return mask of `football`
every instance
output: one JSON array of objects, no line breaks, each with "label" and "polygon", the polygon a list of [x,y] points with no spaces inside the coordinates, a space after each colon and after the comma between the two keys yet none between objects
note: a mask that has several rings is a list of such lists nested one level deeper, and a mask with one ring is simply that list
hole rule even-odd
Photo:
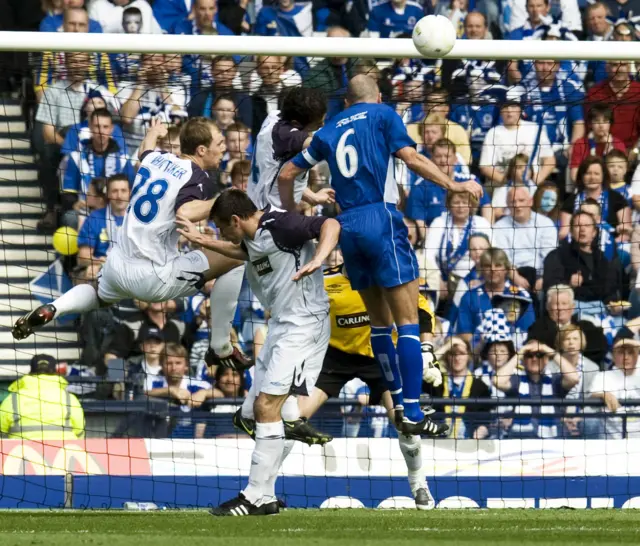
[{"label": "football", "polygon": [[412,38],[415,46],[421,55],[431,58],[437,58],[442,57],[450,52],[454,45],[456,40],[456,31],[453,25],[449,19],[441,15],[429,15],[419,20],[413,30]]}]

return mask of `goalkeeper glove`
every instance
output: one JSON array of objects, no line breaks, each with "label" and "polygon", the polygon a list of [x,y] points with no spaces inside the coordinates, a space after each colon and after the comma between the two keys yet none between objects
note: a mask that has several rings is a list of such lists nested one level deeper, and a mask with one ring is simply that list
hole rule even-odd
[{"label": "goalkeeper glove", "polygon": [[440,369],[440,365],[434,353],[433,346],[430,342],[423,342],[421,345],[422,350],[423,368],[423,380],[434,387],[439,387],[442,383],[442,374]]}]

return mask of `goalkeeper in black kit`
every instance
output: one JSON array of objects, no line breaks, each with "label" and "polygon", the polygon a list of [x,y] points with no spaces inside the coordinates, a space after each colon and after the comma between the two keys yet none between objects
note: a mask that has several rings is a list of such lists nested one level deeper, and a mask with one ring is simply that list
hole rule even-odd
[{"label": "goalkeeper in black kit", "polygon": [[[325,271],[324,282],[330,303],[331,335],[323,366],[314,389],[308,397],[299,397],[300,413],[303,419],[310,419],[329,398],[338,396],[344,384],[357,377],[367,384],[370,392],[368,403],[372,405],[383,404],[393,424],[393,404],[388,387],[371,349],[369,319],[363,302],[358,293],[352,290],[343,265]],[[418,509],[427,510],[436,506],[427,484],[422,467],[421,439],[417,435],[407,436],[399,433],[399,445],[407,466],[409,484]],[[423,380],[437,387],[442,383],[442,376],[431,345],[435,323],[435,319],[428,300],[421,295],[419,301],[419,315],[424,368]],[[323,445],[333,439],[329,436],[315,430],[308,436],[300,436],[299,429],[292,433],[285,428],[286,438],[314,445]],[[234,425],[250,435],[255,429],[253,421],[243,418],[238,411],[234,416]],[[439,425],[439,433],[446,433],[446,425]]]}]

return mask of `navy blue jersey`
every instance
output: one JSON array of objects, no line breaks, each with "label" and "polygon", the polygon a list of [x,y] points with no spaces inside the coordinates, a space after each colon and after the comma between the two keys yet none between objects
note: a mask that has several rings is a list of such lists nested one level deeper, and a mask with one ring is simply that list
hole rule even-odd
[{"label": "navy blue jersey", "polygon": [[397,204],[398,196],[394,165],[394,153],[407,146],[415,146],[414,142],[408,135],[401,118],[393,109],[386,105],[373,103],[358,103],[350,107],[335,117],[315,134],[309,147],[301,152],[293,159],[293,163],[300,168],[309,169],[321,161],[326,160],[330,169],[332,186],[336,192],[336,200],[343,211],[359,206],[377,203]]}]

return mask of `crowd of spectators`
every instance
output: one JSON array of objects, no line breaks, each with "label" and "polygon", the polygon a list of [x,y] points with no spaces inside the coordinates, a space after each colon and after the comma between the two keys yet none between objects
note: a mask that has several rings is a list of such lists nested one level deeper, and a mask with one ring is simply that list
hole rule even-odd
[{"label": "crowd of spectators", "polygon": [[[328,119],[341,111],[347,78],[366,73],[379,83],[383,100],[399,113],[421,152],[457,182],[477,178],[486,188],[482,201],[450,193],[396,165],[402,209],[420,264],[424,290],[436,311],[436,341],[446,380],[432,396],[459,398],[602,398],[608,411],[621,411],[620,401],[640,395],[639,351],[640,170],[637,166],[640,131],[640,74],[634,62],[528,61],[313,58],[269,56],[155,55],[45,52],[31,58],[34,105],[31,128],[46,211],[37,228],[47,233],[64,224],[79,230],[79,253],[73,267],[74,282],[94,282],[122,221],[136,169],[138,147],[152,118],[159,118],[171,127],[159,148],[178,153],[180,124],[190,116],[210,116],[225,136],[227,152],[219,171],[211,174],[220,188],[247,188],[255,136],[287,87],[302,85],[323,89],[328,99]],[[85,32],[142,33],[161,41],[161,34],[300,36],[406,38],[421,16],[436,12],[453,20],[461,40],[640,40],[635,14],[640,12],[640,0],[604,0],[589,4],[581,0],[416,0],[349,1],[153,0],[44,0],[39,29],[44,32]],[[99,310],[82,319],[81,333],[87,348],[71,373],[103,375],[123,363],[132,389],[110,395],[166,397],[185,410],[210,408],[214,398],[244,396],[252,377],[204,366],[210,313],[206,285],[202,293],[186,300],[152,304],[131,301],[114,310]],[[606,429],[580,409],[577,416],[564,416],[564,406],[521,403],[513,407],[444,405],[454,437],[599,437]],[[266,333],[265,311],[245,285],[234,324],[234,339],[248,353],[257,354]],[[331,182],[321,164],[312,171],[311,184],[320,187]],[[359,433],[357,403],[344,433]],[[345,392],[366,404],[362,385],[354,383]],[[373,417],[375,435],[388,433],[384,418]],[[622,435],[621,424],[610,420],[605,432]],[[301,214],[322,212],[306,205]],[[201,227],[215,237],[215,225]],[[31,28],[26,20],[15,28]]]}]

